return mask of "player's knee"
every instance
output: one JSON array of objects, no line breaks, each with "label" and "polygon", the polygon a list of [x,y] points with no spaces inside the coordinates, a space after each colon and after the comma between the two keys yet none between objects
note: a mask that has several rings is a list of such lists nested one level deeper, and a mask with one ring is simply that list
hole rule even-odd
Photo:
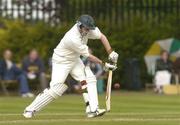
[{"label": "player's knee", "polygon": [[81,80],[83,81],[80,81],[81,86],[87,85],[87,84],[86,80]]},{"label": "player's knee", "polygon": [[87,84],[86,80],[82,80],[81,82],[80,80],[81,88],[83,91],[82,92],[86,91],[87,85]]},{"label": "player's knee", "polygon": [[56,83],[58,84],[56,84],[52,86],[51,85],[49,89],[45,89],[44,92],[48,92],[53,98],[58,98],[60,96],[67,90],[68,86],[64,84]]}]

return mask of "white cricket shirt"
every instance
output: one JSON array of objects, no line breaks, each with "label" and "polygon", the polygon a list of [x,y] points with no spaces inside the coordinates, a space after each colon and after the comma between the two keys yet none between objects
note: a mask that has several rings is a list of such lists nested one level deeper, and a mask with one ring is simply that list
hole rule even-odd
[{"label": "white cricket shirt", "polygon": [[85,57],[87,57],[89,56],[88,47],[87,45],[88,39],[100,39],[101,35],[101,33],[97,26],[95,29],[96,30],[90,30],[87,35],[82,37],[82,36],[79,31],[77,24],[75,24],[64,36],[61,40],[60,42],[54,50],[54,51],[52,59],[53,61],[67,63],[73,62],[79,58],[80,56],[81,55]]}]

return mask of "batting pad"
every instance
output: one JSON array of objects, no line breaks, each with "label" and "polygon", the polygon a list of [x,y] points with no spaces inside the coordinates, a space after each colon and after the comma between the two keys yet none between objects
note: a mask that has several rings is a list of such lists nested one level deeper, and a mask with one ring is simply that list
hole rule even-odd
[{"label": "batting pad", "polygon": [[64,84],[57,84],[53,86],[52,86],[48,89],[46,89],[36,97],[34,101],[25,109],[28,111],[34,111],[36,112],[40,110],[55,99],[60,96],[66,91],[68,87]]},{"label": "batting pad", "polygon": [[89,102],[89,97],[88,93],[84,92],[83,94],[83,98],[85,102],[85,103]]},{"label": "batting pad", "polygon": [[55,98],[57,98],[63,94],[68,88],[69,87],[65,84],[61,84],[57,83],[57,84],[50,86],[50,88],[48,92],[49,92],[49,94]]},{"label": "batting pad", "polygon": [[83,98],[85,102],[86,106],[86,113],[88,113],[92,110],[90,110],[89,101],[89,97],[88,93],[84,92],[83,94]]}]

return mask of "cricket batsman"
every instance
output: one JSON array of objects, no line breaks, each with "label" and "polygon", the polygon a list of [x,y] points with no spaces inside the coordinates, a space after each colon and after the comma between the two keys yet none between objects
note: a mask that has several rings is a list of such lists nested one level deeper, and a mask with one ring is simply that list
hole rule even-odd
[{"label": "cricket batsman", "polygon": [[[114,70],[117,68],[116,65],[118,58],[118,54],[114,51],[112,49],[106,37],[95,25],[94,19],[88,15],[81,15],[76,24],[66,33],[57,46],[54,51],[52,58],[52,72],[51,76],[50,87],[45,89],[42,93],[40,93],[30,105],[25,108],[23,115],[26,118],[32,118],[34,115],[36,113],[48,104],[60,96],[66,91],[68,87],[64,83],[69,73],[75,80],[80,82],[83,93],[84,100],[86,104],[86,113],[88,118],[96,117],[102,115],[107,111],[104,109],[100,109],[98,106],[98,98],[97,91],[96,78],[93,74],[89,67],[85,67],[80,57],[81,56],[85,57],[93,62],[98,63],[104,66],[104,69],[109,70]],[[88,52],[88,47],[87,45],[88,39],[100,39],[104,47],[109,56],[108,57],[109,61],[114,63],[105,63],[101,60]]]}]

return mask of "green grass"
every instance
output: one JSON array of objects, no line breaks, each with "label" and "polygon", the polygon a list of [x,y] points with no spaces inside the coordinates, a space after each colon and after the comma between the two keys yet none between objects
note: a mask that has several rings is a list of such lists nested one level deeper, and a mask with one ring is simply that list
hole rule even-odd
[{"label": "green grass", "polygon": [[[24,109],[32,100],[27,98],[26,99],[18,97],[0,97],[0,125],[59,125],[81,125],[79,124],[92,125],[90,124],[97,125],[101,124],[104,125],[180,125],[180,96],[176,95],[166,96],[168,95],[157,95],[152,93],[142,92],[114,92],[112,95],[112,108],[111,112],[106,113],[104,116],[90,119],[86,118],[84,111],[84,105],[83,101],[82,96],[78,95],[65,95],[61,97],[47,106],[47,107],[40,112],[32,119],[26,119],[22,117],[22,113]],[[100,108],[105,107],[105,100],[104,102],[105,95],[100,95],[99,98],[100,104]]]}]

